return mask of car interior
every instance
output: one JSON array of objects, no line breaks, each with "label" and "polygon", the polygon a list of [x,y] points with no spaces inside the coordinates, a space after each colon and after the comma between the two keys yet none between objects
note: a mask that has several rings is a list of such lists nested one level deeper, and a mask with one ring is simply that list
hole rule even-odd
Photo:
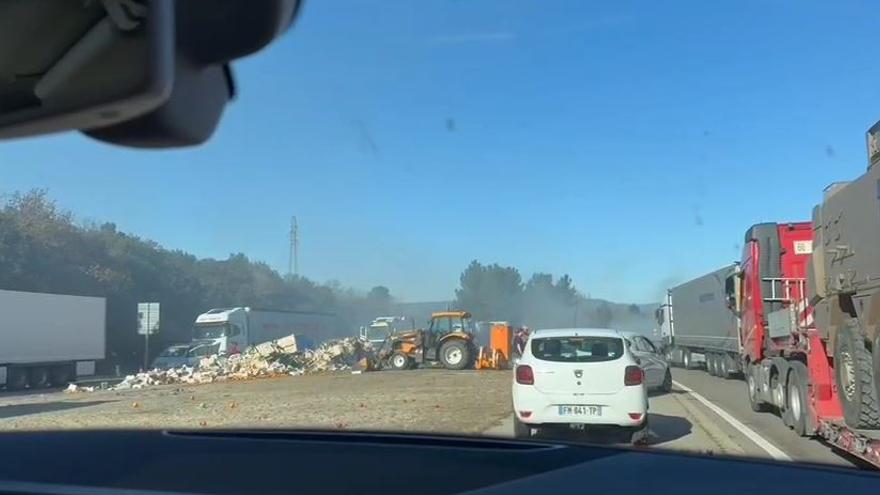
[{"label": "car interior", "polygon": [[[880,476],[870,473],[804,464],[569,443],[562,440],[508,439],[383,432],[237,429],[211,430],[157,430],[28,431],[0,433],[0,494],[59,495],[114,494],[267,494],[312,493],[452,494],[575,493],[739,494],[760,489],[779,495],[830,492],[880,494]],[[169,148],[202,144],[211,137],[237,92],[233,62],[265,48],[296,25],[299,0],[222,1],[214,0],[112,0],[77,2],[66,0],[0,0],[0,74],[28,75],[16,78],[0,77],[0,139],[18,139],[65,131],[78,131],[92,139],[132,148]],[[559,339],[548,339],[534,349],[537,358],[559,356],[563,349]],[[606,343],[598,342],[589,347],[591,357],[618,357]],[[382,4],[376,3],[376,15],[382,15]]]}]

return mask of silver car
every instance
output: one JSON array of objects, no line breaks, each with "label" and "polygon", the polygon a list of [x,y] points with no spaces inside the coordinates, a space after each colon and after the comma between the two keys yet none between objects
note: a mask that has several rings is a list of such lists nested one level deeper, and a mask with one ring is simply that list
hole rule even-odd
[{"label": "silver car", "polygon": [[672,379],[670,367],[666,358],[655,346],[648,338],[640,334],[632,332],[621,332],[631,352],[637,359],[641,368],[644,370],[646,384],[649,389],[667,392],[671,391],[672,387]]},{"label": "silver car", "polygon": [[152,362],[152,368],[157,369],[164,369],[177,368],[183,366],[195,366],[200,362],[200,357],[191,355],[189,351],[191,350],[190,344],[179,344],[170,346],[160,353],[158,357]]}]

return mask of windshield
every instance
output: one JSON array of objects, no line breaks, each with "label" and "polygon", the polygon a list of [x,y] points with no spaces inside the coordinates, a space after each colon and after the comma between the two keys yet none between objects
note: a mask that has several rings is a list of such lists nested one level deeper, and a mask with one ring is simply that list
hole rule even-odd
[{"label": "windshield", "polygon": [[[92,113],[92,130],[0,141],[0,390],[0,431],[141,428],[323,429],[431,433],[626,446],[861,468],[880,465],[880,288],[879,166],[880,106],[877,101],[880,67],[870,56],[877,43],[877,6],[858,2],[797,1],[687,2],[540,0],[305,1],[291,29],[266,47],[224,65],[182,40],[177,73],[203,59],[213,64],[198,76],[175,79],[172,106],[117,127],[114,119],[129,115],[109,106]],[[65,110],[71,74],[106,66],[82,62],[44,74],[36,68],[60,58],[60,52],[12,71],[0,60],[0,118],[12,104],[1,88],[9,85],[30,106],[54,96]],[[209,140],[197,146],[148,150],[95,140],[161,122],[163,131],[200,136],[202,100],[221,100],[232,93]],[[229,10],[180,1],[176,10],[200,9],[225,26]],[[109,6],[154,2],[68,2],[91,15]],[[51,25],[45,31],[79,36],[75,21]],[[223,80],[224,91],[200,90],[202,78]],[[192,35],[225,48],[223,35]],[[154,137],[145,131],[136,141],[147,147]]]},{"label": "windshield", "polygon": [[184,357],[187,355],[188,347],[171,347],[160,353],[160,357]]},{"label": "windshield", "polygon": [[220,324],[196,324],[193,328],[193,340],[199,340],[214,339],[226,336],[228,332],[229,325],[222,323]]},{"label": "windshield", "polygon": [[531,352],[537,359],[546,361],[579,363],[600,362],[615,360],[622,356],[624,344],[622,339],[618,338],[596,337],[553,337],[549,338],[534,338],[531,343]]}]

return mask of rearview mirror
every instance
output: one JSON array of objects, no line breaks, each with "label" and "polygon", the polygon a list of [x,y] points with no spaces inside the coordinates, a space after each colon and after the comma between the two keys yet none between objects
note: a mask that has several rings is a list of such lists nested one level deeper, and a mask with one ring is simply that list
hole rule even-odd
[{"label": "rearview mirror", "polygon": [[171,0],[155,0],[145,4],[133,2],[72,2],[61,1],[0,2],[0,71],[4,76],[0,85],[0,138],[10,138],[80,128],[86,129],[111,125],[148,112],[167,100],[172,88],[174,53],[174,7]]},{"label": "rearview mirror", "polygon": [[204,142],[213,133],[225,106],[235,93],[230,61],[260,50],[292,25],[300,3],[296,0],[261,0],[257,2],[202,0],[110,0],[79,2],[67,0],[15,0],[0,3],[0,140],[70,130],[81,130],[93,138],[127,146],[152,147],[186,146]]}]

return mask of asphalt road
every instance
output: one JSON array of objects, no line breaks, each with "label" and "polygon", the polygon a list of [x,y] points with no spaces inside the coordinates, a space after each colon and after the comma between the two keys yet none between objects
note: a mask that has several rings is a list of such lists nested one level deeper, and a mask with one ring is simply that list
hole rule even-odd
[{"label": "asphalt road", "polygon": [[[772,413],[755,413],[749,408],[744,380],[715,378],[700,370],[673,369],[674,389],[669,394],[655,393],[649,399],[650,448],[688,452],[704,455],[718,455],[783,460],[849,467],[863,466],[858,461],[839,454],[818,440],[799,437],[785,426],[779,417]],[[621,445],[619,436],[570,431],[564,435],[564,440],[615,445]],[[513,417],[510,416],[485,433],[494,436],[513,436]],[[694,393],[701,396],[732,419],[728,420],[698,399]]]},{"label": "asphalt road", "polygon": [[[853,467],[859,462],[844,455],[839,454],[829,446],[818,440],[801,437],[784,425],[782,421],[775,413],[769,412],[756,413],[751,410],[747,397],[746,383],[738,379],[724,379],[712,376],[701,370],[693,370],[673,369],[673,376],[675,381],[690,388],[724,410],[743,424],[757,433],[766,441],[778,448],[795,461],[837,465]],[[755,448],[754,442],[745,439],[746,452],[755,452],[758,456],[766,457],[767,453]]]}]

